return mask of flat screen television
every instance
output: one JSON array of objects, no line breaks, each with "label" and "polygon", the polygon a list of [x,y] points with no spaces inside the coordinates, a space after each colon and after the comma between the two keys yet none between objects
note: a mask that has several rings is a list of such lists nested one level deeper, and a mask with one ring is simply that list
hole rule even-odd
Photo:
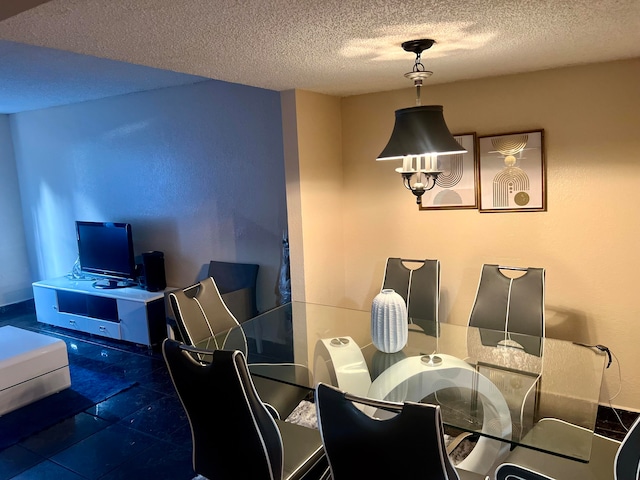
[{"label": "flat screen television", "polygon": [[118,288],[132,286],[135,282],[135,259],[133,245],[131,224],[125,223],[76,221],[76,234],[80,267],[81,271],[89,276],[101,277],[93,284],[97,288]]}]

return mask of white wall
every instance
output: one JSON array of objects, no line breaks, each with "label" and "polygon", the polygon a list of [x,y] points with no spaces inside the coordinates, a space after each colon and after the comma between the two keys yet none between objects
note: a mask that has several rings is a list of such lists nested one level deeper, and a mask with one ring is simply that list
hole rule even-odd
[{"label": "white wall", "polygon": [[130,222],[132,226],[136,254],[151,250],[164,251],[168,285],[185,286],[197,280],[210,260],[247,262],[260,264],[258,308],[262,310],[274,306],[282,233],[287,226],[280,100],[278,92],[215,81],[207,81],[198,84],[163,89],[12,115],[11,120],[24,214],[24,221],[32,279],[36,280],[63,275],[69,272],[77,255],[74,220]]},{"label": "white wall", "polygon": [[22,218],[22,211],[19,194],[17,173],[8,115],[0,115],[0,220],[2,224],[2,232],[0,236],[0,306],[16,303],[31,298],[32,294],[28,260]]}]

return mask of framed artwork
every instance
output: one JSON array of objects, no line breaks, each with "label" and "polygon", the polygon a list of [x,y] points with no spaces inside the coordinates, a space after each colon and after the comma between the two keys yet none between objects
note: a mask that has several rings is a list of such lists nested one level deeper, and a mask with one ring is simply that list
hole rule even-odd
[{"label": "framed artwork", "polygon": [[465,148],[468,153],[441,156],[437,158],[438,168],[443,172],[437,178],[435,186],[423,195],[419,210],[448,209],[477,209],[477,190],[478,160],[476,150],[476,133],[468,133],[453,136]]},{"label": "framed artwork", "polygon": [[544,140],[544,130],[539,130],[479,137],[478,141],[479,159],[479,208],[480,212],[546,211],[546,186]]}]

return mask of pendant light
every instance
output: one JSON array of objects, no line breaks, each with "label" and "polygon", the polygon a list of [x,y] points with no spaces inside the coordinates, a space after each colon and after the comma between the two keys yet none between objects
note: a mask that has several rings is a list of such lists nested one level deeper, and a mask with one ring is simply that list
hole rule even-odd
[{"label": "pendant light", "polygon": [[404,75],[413,81],[416,88],[416,106],[395,111],[395,124],[390,138],[386,146],[376,160],[402,160],[402,167],[395,169],[402,176],[404,185],[416,196],[416,201],[419,206],[423,194],[434,187],[439,174],[437,156],[466,153],[465,149],[458,143],[450,132],[445,122],[442,105],[421,105],[420,92],[424,79],[431,76],[432,72],[426,70],[421,61],[421,53],[429,48],[436,42],[430,38],[403,42],[402,47],[405,51],[415,53],[416,59],[412,71]]}]

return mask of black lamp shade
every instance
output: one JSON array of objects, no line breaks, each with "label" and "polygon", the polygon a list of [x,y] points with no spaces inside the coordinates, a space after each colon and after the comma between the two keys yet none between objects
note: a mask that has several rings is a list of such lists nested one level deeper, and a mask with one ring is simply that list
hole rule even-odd
[{"label": "black lamp shade", "polygon": [[426,155],[433,154],[444,155],[467,152],[454,138],[445,123],[442,105],[428,105],[426,106],[419,106],[396,110],[395,115],[395,124],[390,140],[376,160],[397,160],[409,155]]}]

